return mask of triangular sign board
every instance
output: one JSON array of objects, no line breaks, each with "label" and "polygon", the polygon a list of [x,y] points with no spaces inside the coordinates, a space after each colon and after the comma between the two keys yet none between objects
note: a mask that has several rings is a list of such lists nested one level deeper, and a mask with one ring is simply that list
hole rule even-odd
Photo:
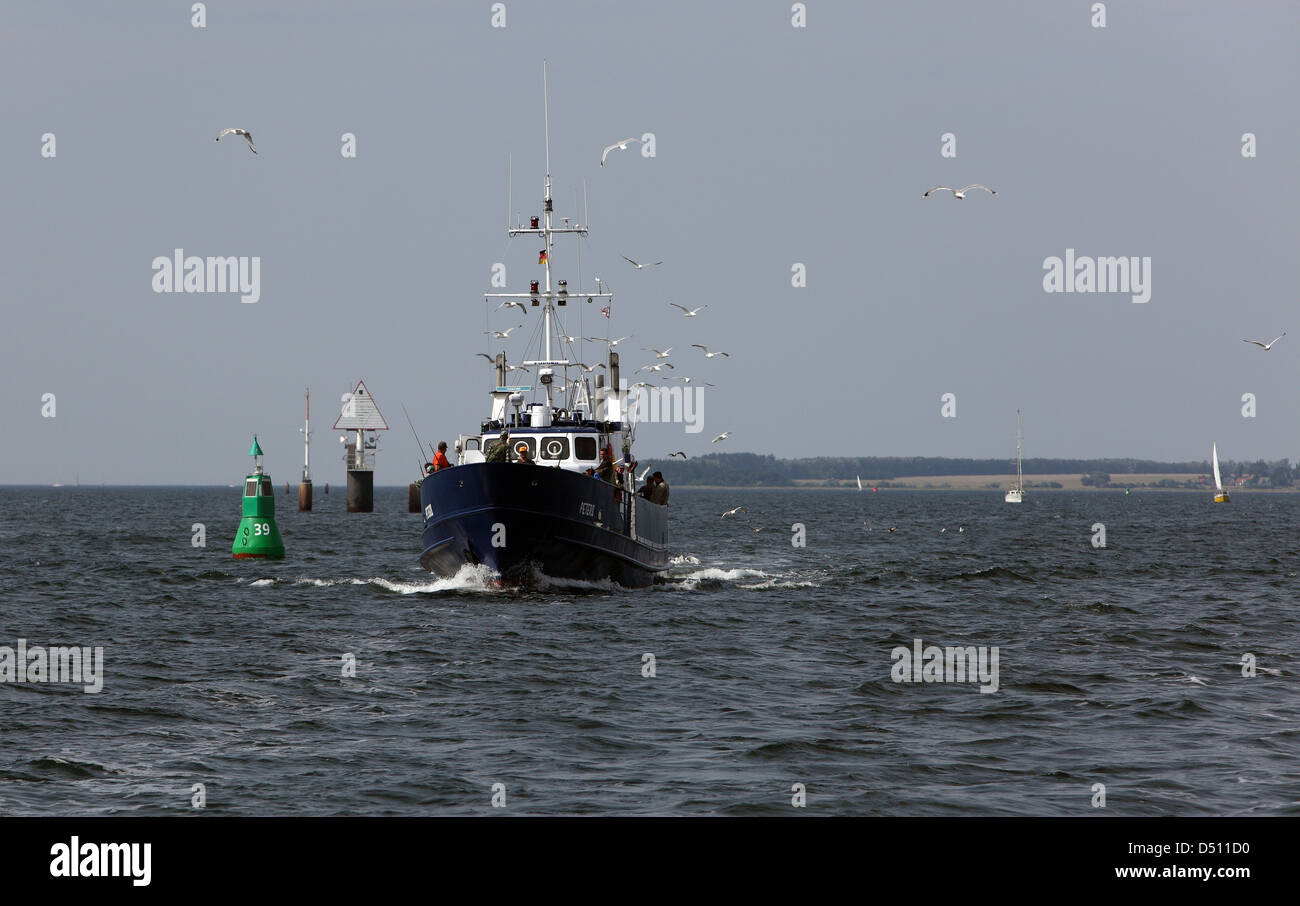
[{"label": "triangular sign board", "polygon": [[363,381],[359,381],[355,390],[344,399],[340,416],[334,425],[333,429],[358,430],[388,430],[388,426]]}]

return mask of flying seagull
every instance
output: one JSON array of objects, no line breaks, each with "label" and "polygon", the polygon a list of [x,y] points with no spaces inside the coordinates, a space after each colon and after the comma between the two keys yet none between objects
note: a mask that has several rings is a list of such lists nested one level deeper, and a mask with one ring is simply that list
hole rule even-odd
[{"label": "flying seagull", "polygon": [[501,310],[502,308],[513,307],[519,307],[525,315],[528,313],[528,307],[523,303],[516,300],[506,300],[499,305],[497,310]]},{"label": "flying seagull", "polygon": [[607,367],[603,363],[593,366],[589,366],[584,363],[573,363],[575,367],[582,369],[586,373],[592,372],[598,368],[603,368]]},{"label": "flying seagull", "polygon": [[495,363],[495,358],[487,354],[482,353],[478,353],[477,355],[485,358],[490,362]]},{"label": "flying seagull", "polygon": [[1270,350],[1273,345],[1279,340],[1286,335],[1285,330],[1283,333],[1266,344],[1258,341],[1248,340],[1243,339],[1243,342],[1250,343],[1259,346],[1266,351]]},{"label": "flying seagull", "polygon": [[257,153],[253,141],[251,134],[248,130],[236,128],[226,128],[219,133],[216,139],[218,142],[224,136],[228,134],[236,134],[244,137],[253,153]]},{"label": "flying seagull", "polygon": [[654,352],[656,358],[667,358],[669,357],[673,347],[669,347],[668,349],[661,351],[654,348],[646,348],[646,350]]},{"label": "flying seagull", "polygon": [[636,269],[643,269],[647,267],[651,267],[660,265],[664,262],[662,261],[655,262],[651,264],[645,264],[639,263],[625,256],[621,256],[626,260],[630,262]]},{"label": "flying seagull", "polygon": [[665,368],[674,369],[674,366],[669,362],[665,362],[658,364],[648,364],[638,369],[636,373],[643,371],[657,372]]},{"label": "flying seagull", "polygon": [[629,143],[641,143],[642,139],[633,137],[625,139],[607,147],[603,151],[599,165],[603,167],[606,158],[609,153],[614,150],[626,150]]},{"label": "flying seagull", "polygon": [[973,189],[982,189],[996,196],[996,191],[979,184],[971,184],[960,189],[944,186],[935,186],[925,192],[922,197],[929,197],[933,192],[945,190],[953,192],[955,198],[960,200],[964,198],[967,192]]},{"label": "flying seagull", "polygon": [[645,481],[646,477],[650,472],[652,467],[648,465],[642,473],[636,480],[639,482]]},{"label": "flying seagull", "polygon": [[[670,380],[676,380],[684,382],[686,384],[690,384],[697,381],[694,378],[682,376],[669,376],[664,378],[665,381]],[[713,384],[706,382],[700,382],[706,386],[713,387]]]},{"label": "flying seagull", "polygon": [[743,511],[747,514],[748,513],[747,506],[741,505],[723,513],[720,518],[726,518],[735,515],[739,512]]},{"label": "flying seagull", "polygon": [[683,451],[679,451],[668,454],[668,458],[680,457],[684,460],[687,459],[687,455]]},{"label": "flying seagull", "polygon": [[730,437],[730,431],[724,432],[713,439],[711,443],[717,443]]},{"label": "flying seagull", "polygon": [[508,339],[511,332],[516,329],[519,329],[523,325],[517,325],[504,331],[485,331],[485,333],[489,333],[498,339]]},{"label": "flying seagull", "polygon": [[694,309],[689,309],[677,303],[668,303],[673,307],[680,309],[684,313],[684,317],[693,317],[697,315],[699,311],[708,306],[707,304]]},{"label": "flying seagull", "polygon": [[632,335],[617,338],[595,337],[585,338],[590,341],[599,341],[607,343],[611,348],[628,339],[630,339]]},{"label": "flying seagull", "polygon": [[720,351],[710,352],[707,346],[697,344],[691,344],[693,348],[699,348],[704,351],[706,358],[710,359],[717,356],[729,357],[729,353]]},{"label": "flying seagull", "polygon": [[583,339],[582,337],[565,335],[560,335],[559,339],[569,343],[575,343]]}]

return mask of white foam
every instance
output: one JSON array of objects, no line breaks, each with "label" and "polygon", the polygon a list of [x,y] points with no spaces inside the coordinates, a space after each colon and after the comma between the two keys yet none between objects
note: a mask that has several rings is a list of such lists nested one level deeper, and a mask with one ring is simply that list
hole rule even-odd
[{"label": "white foam", "polygon": [[799,588],[820,587],[820,583],[809,580],[785,580],[775,577],[771,577],[764,581],[752,584],[742,584],[737,587],[747,589],[794,588]]},{"label": "white foam", "polygon": [[455,576],[448,578],[431,578],[427,581],[394,581],[381,577],[375,577],[368,580],[350,580],[356,584],[371,584],[403,595],[454,591],[499,592],[495,582],[499,575],[484,565],[466,565],[461,567]]},{"label": "white foam", "polygon": [[264,587],[274,585],[276,580],[272,578],[260,579],[251,582],[249,587]]}]

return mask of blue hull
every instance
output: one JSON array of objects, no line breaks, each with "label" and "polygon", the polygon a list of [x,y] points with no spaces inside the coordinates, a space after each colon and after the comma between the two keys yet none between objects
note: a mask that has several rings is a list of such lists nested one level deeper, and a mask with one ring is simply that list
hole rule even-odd
[{"label": "blue hull", "polygon": [[538,573],[554,578],[593,581],[610,580],[627,587],[650,586],[667,568],[667,509],[593,477],[556,468],[515,463],[476,463],[442,470],[424,477],[420,491],[424,519],[422,567],[445,578],[455,575],[465,564],[482,564],[497,572],[506,583],[527,583]]}]

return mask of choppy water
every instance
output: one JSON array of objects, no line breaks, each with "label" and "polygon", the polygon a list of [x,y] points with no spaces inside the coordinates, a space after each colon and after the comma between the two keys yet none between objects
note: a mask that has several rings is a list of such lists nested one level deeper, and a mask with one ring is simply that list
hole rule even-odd
[{"label": "choppy water", "polygon": [[[289,558],[276,564],[231,560],[240,489],[0,489],[0,644],[103,646],[106,678],[98,695],[68,685],[0,683],[0,812],[7,814],[153,814],[189,812],[193,784],[204,783],[210,814],[491,814],[492,784],[505,783],[507,814],[791,814],[792,783],[807,786],[807,814],[924,815],[1300,815],[1296,578],[1300,567],[1300,496],[1242,495],[1219,507],[1200,494],[1033,494],[1018,508],[993,493],[673,490],[672,540],[681,561],[668,584],[637,592],[609,588],[497,590],[474,575],[439,581],[418,569],[419,517],[405,512],[405,489],[379,489],[375,515],[347,515],[339,486],[308,515],[277,498]],[[983,695],[974,683],[893,683],[891,649],[918,639],[941,646],[999,646],[999,691]],[[745,502],[760,533],[717,514]],[[191,525],[206,525],[207,548],[191,546]],[[1093,783],[1106,784],[1106,808],[1092,808]],[[1107,548],[1090,544],[1095,522],[1105,523]],[[1243,653],[1259,659],[1256,677],[1242,677]],[[791,545],[794,522],[806,525],[806,548]],[[356,678],[342,676],[343,654],[356,656]],[[656,677],[643,677],[643,654],[654,654]]]}]

